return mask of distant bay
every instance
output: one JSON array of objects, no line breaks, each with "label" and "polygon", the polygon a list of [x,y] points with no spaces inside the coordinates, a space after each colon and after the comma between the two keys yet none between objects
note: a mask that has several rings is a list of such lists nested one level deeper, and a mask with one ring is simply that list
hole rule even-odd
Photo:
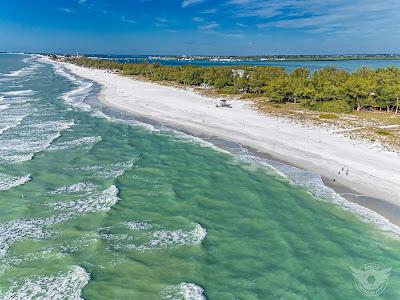
[{"label": "distant bay", "polygon": [[400,60],[396,59],[382,59],[332,60],[259,60],[237,59],[233,60],[211,59],[180,59],[172,57],[133,55],[88,55],[91,57],[114,60],[118,62],[139,63],[146,61],[150,63],[159,63],[163,65],[176,66],[190,65],[207,66],[271,66],[282,67],[290,72],[297,68],[306,68],[312,72],[327,67],[335,67],[339,69],[343,69],[350,72],[358,69],[362,67],[367,67],[373,69],[384,68],[390,66],[400,67]]}]

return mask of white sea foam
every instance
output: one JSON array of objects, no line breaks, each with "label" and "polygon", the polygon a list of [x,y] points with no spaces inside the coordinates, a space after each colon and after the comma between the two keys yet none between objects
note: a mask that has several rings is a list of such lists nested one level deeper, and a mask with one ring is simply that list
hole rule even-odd
[{"label": "white sea foam", "polygon": [[381,230],[394,233],[400,236],[400,227],[390,222],[389,220],[375,212],[363,206],[349,201],[338,194],[331,188],[326,186],[319,175],[303,171],[293,167],[285,167],[282,171],[296,184],[304,188],[309,191],[318,198],[328,200],[341,207],[346,210],[348,210],[360,216],[363,221],[367,223],[371,223],[377,225]]},{"label": "white sea foam", "polygon": [[42,248],[35,250],[31,249],[30,252],[20,255],[7,256],[2,259],[2,267],[0,267],[0,275],[7,269],[14,268],[24,263],[29,262],[40,260],[48,261],[49,259],[54,257],[58,258],[71,255],[89,247],[98,241],[98,234],[88,233],[77,239],[73,240],[66,240],[66,241],[51,247],[46,246]]},{"label": "white sea foam", "polygon": [[148,130],[154,132],[160,132],[160,129],[157,128],[151,124],[132,119],[122,119],[114,117],[111,117],[101,111],[96,111],[91,114],[94,117],[99,118],[103,118],[113,123],[115,123],[129,126],[140,127]]},{"label": "white sea foam", "polygon": [[149,223],[140,221],[131,221],[124,224],[131,230],[138,231],[144,230],[148,230],[153,228],[153,225]]},{"label": "white sea foam", "polygon": [[155,127],[154,125],[136,120],[130,119],[131,120],[127,120],[116,118],[112,118],[111,121],[115,123],[122,124],[126,125],[133,126],[141,127],[150,131],[156,132],[160,132],[160,129]]},{"label": "white sea foam", "polygon": [[134,239],[135,238],[127,234],[117,234],[103,233],[99,233],[99,237],[103,240],[110,241],[130,241]]},{"label": "white sea foam", "polygon": [[92,113],[91,112],[91,116],[96,118],[105,119],[111,121],[112,119],[112,118],[101,111],[97,110]]},{"label": "white sea foam", "polygon": [[52,191],[51,191],[47,193],[51,195],[64,194],[87,193],[91,193],[97,190],[98,186],[90,182],[80,182],[80,183],[64,186]]},{"label": "white sea foam", "polygon": [[51,224],[51,220],[39,219],[22,219],[20,220],[14,220],[3,223],[0,223],[0,258],[2,258],[7,252],[10,246],[17,241],[28,239],[41,239],[46,238],[51,234],[47,231],[45,231],[44,227]]},{"label": "white sea foam", "polygon": [[[2,264],[4,267],[3,271],[4,270],[8,268],[11,268],[22,264],[28,262],[36,260],[43,259],[47,260],[52,257],[62,257],[61,250],[56,247],[50,247],[42,249],[33,251],[20,256],[16,256],[16,255],[6,257],[2,260]],[[68,253],[73,253],[75,249],[70,249],[70,247],[66,248],[72,250]],[[0,274],[1,276],[1,271]]]},{"label": "white sea foam", "polygon": [[7,103],[0,105],[0,135],[9,130],[16,127],[21,124],[24,119],[32,113],[33,109],[30,104],[25,104],[21,105],[10,102],[10,99],[5,99]]},{"label": "white sea foam", "polygon": [[164,126],[163,130],[169,133],[172,133],[173,135],[181,140],[190,142],[201,146],[204,147],[210,148],[216,151],[230,154],[231,153],[217,146],[212,143],[205,140],[177,130],[165,128]]},{"label": "white sea foam", "polygon": [[207,234],[207,230],[198,223],[192,231],[177,230],[173,231],[167,230],[157,230],[151,233],[150,240],[142,244],[131,244],[126,247],[130,249],[143,250],[149,250],[165,248],[174,247],[187,246],[200,244]]},{"label": "white sea foam", "polygon": [[203,293],[204,293],[204,289],[201,287],[193,283],[189,283],[183,282],[183,283],[166,288],[161,294],[161,299],[170,300],[206,300],[206,298]]},{"label": "white sea foam", "polygon": [[[2,111],[10,108],[10,105],[8,104],[0,104],[0,113]],[[1,103],[1,98],[0,101]]]},{"label": "white sea foam", "polygon": [[14,128],[21,124],[22,122],[29,114],[24,111],[21,112],[24,113],[19,115],[14,112],[16,111],[12,109],[8,109],[11,107],[7,106],[9,107],[5,109],[7,111],[2,111],[0,107],[0,135],[4,133],[4,132]]},{"label": "white sea foam", "polygon": [[83,214],[99,212],[106,212],[110,210],[120,199],[118,197],[118,188],[113,185],[105,191],[94,193],[81,199],[65,202],[50,203],[49,206],[57,210],[64,210],[71,211],[77,214]]},{"label": "white sea foam", "polygon": [[8,250],[15,242],[30,239],[38,240],[51,238],[55,234],[47,228],[49,227],[71,219],[77,217],[76,213],[72,212],[68,212],[64,214],[54,215],[47,218],[41,219],[36,219],[32,218],[28,219],[21,219],[11,220],[0,224],[0,260],[6,255]]},{"label": "white sea foam", "polygon": [[43,249],[36,251],[30,252],[20,256],[14,256],[16,255],[4,257],[2,260],[2,264],[3,268],[1,269],[0,270],[0,277],[2,274],[2,270],[3,272],[7,269],[11,269],[9,268],[15,267],[24,263],[40,259],[44,259],[47,260],[52,257],[56,256],[60,257],[63,255],[60,255],[60,250],[55,247],[51,247]]},{"label": "white sea foam", "polygon": [[14,162],[20,162],[32,159],[33,155],[44,150],[49,147],[54,140],[61,136],[61,131],[65,130],[74,125],[74,121],[48,121],[48,122],[25,124],[20,126],[17,135],[8,136],[0,135],[0,160],[13,163]]},{"label": "white sea foam", "polygon": [[68,120],[50,120],[52,121],[48,121],[39,123],[32,123],[28,124],[23,128],[30,130],[30,133],[35,132],[45,132],[43,133],[50,132],[57,132],[65,130],[71,128],[75,123],[74,121]]},{"label": "white sea foam", "polygon": [[35,62],[34,61],[34,57],[32,56],[21,60],[25,63],[31,64],[18,70],[15,70],[10,72],[6,74],[1,74],[1,77],[3,77],[1,81],[7,80],[11,80],[14,78],[23,77],[28,76],[34,74],[34,71],[40,67],[42,65]]},{"label": "white sea foam", "polygon": [[20,96],[13,96],[11,97],[7,97],[4,101],[4,103],[8,103],[13,105],[13,108],[18,109],[19,107],[14,106],[17,104],[21,104],[35,102],[38,100],[30,97]]},{"label": "white sea foam", "polygon": [[75,89],[64,94],[61,98],[63,100],[70,105],[84,111],[90,111],[92,107],[88,104],[84,102],[89,93],[91,92],[93,84],[91,83],[80,81],[75,81],[75,83],[79,84],[78,88]]},{"label": "white sea foam", "polygon": [[135,161],[131,160],[127,161],[124,161],[113,164],[107,166],[103,165],[96,165],[79,168],[78,170],[86,172],[87,171],[93,172],[94,170],[95,176],[96,176],[108,178],[117,178],[123,175],[126,171],[131,169],[135,164]]},{"label": "white sea foam", "polygon": [[206,229],[199,224],[197,224],[194,230],[190,231],[176,230],[177,231],[158,230],[153,233],[153,240],[149,244],[153,247],[162,247],[172,245],[172,246],[191,245],[195,245],[200,243],[205,238],[207,233]]},{"label": "white sea foam", "polygon": [[73,75],[69,73],[65,72],[65,68],[57,64],[53,63],[52,64],[53,68],[57,74],[58,74],[68,79],[73,82],[77,80],[77,78]]},{"label": "white sea foam", "polygon": [[0,295],[1,299],[8,300],[22,299],[27,300],[33,299],[50,300],[63,300],[67,299],[72,300],[81,300],[81,292],[83,288],[90,281],[90,274],[86,270],[79,266],[74,266],[69,272],[46,276],[34,276],[25,280],[22,284],[14,282],[11,288],[3,294]]},{"label": "white sea foam", "polygon": [[29,154],[25,154],[15,155],[9,154],[2,157],[0,157],[0,160],[2,160],[8,163],[17,163],[24,162],[32,160],[34,154],[32,153],[27,153]]},{"label": "white sea foam", "polygon": [[10,96],[30,96],[34,94],[34,91],[32,90],[20,90],[16,91],[12,91],[4,92],[0,93],[3,95]]},{"label": "white sea foam", "polygon": [[92,91],[93,83],[79,79],[75,76],[66,72],[62,66],[52,63],[53,67],[56,73],[64,77],[78,85],[78,87],[62,95],[60,98],[70,105],[77,108],[86,111],[91,111],[91,106],[84,102],[89,93]]},{"label": "white sea foam", "polygon": [[3,108],[0,112],[1,114],[1,122],[4,123],[9,120],[13,120],[11,119],[16,118],[28,115],[36,111],[36,109],[32,107],[32,105],[28,103],[26,103],[27,101],[26,100],[19,102],[20,101],[14,102],[10,101],[10,99],[6,99],[3,104],[1,104]]},{"label": "white sea foam", "polygon": [[21,162],[31,160],[34,154],[43,150],[50,146],[51,142],[57,138],[62,134],[58,133],[55,133],[43,137],[37,136],[33,136],[29,139],[14,138],[6,141],[7,142],[0,141],[0,152],[1,156],[0,159],[7,162]]},{"label": "white sea foam", "polygon": [[320,175],[302,170],[298,168],[275,161],[259,158],[252,155],[246,154],[241,156],[242,159],[270,167],[276,170],[278,174],[283,175],[296,185],[303,188],[319,199],[331,202],[339,206],[344,209],[352,212],[359,216],[363,222],[375,224],[379,228],[384,231],[393,233],[400,236],[400,227],[390,222],[389,220],[375,212],[365,207],[347,200],[337,193],[331,188],[325,185]]},{"label": "white sea foam", "polygon": [[19,70],[12,71],[6,74],[3,74],[0,76],[8,78],[11,80],[12,78],[19,77],[27,76],[33,74],[33,70],[35,70],[31,67],[25,67]]},{"label": "white sea foam", "polygon": [[30,175],[28,175],[20,177],[12,176],[0,173],[0,191],[3,191],[8,190],[14,187],[22,185],[31,180],[31,179]]},{"label": "white sea foam", "polygon": [[[181,229],[175,230],[165,230],[159,225],[141,221],[132,221],[104,228],[100,228],[98,232],[99,236],[102,240],[106,240],[110,242],[106,248],[110,250],[126,249],[130,250],[149,251],[170,248],[174,248],[186,246],[192,246],[201,244],[208,232],[200,224],[196,224],[193,230],[185,230]],[[117,233],[113,231],[117,229]]]},{"label": "white sea foam", "polygon": [[92,136],[94,137],[85,137],[73,140],[57,143],[51,145],[47,150],[50,151],[57,151],[75,148],[82,148],[92,146],[96,144],[102,140],[103,139],[99,136],[95,136],[97,137]]},{"label": "white sea foam", "polygon": [[12,85],[8,84],[7,87],[10,88],[19,88],[23,87],[23,84]]},{"label": "white sea foam", "polygon": [[[75,89],[66,93],[61,97],[64,101],[73,106],[85,111],[89,111],[93,109],[88,103],[84,103],[86,96],[92,91],[93,83],[86,81],[80,79],[70,73],[66,72],[64,67],[56,63],[50,62],[52,65],[56,73],[64,77],[78,85],[78,88]],[[114,123],[123,124],[125,125],[142,127],[151,131],[160,131],[156,127],[150,124],[136,120],[130,119],[122,119],[109,116],[100,110],[96,110],[91,114],[93,117],[105,119]]]}]

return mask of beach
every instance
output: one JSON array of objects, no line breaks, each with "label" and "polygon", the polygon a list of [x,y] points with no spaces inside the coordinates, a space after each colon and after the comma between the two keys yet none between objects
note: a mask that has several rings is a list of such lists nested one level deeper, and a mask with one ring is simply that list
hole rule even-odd
[{"label": "beach", "polygon": [[388,151],[376,144],[364,141],[353,140],[336,133],[332,130],[311,125],[298,124],[287,119],[269,116],[259,112],[253,108],[250,102],[238,100],[231,101],[232,108],[215,107],[220,103],[218,99],[206,97],[191,91],[137,80],[112,73],[108,71],[86,68],[66,63],[62,63],[68,70],[77,75],[99,83],[102,87],[100,98],[104,103],[119,110],[141,117],[145,117],[175,128],[180,128],[194,135],[203,135],[225,139],[270,155],[277,159],[311,172],[319,174],[323,177],[325,182],[331,187],[342,186],[354,191],[358,195],[370,196],[400,206],[400,172],[400,158],[398,153]]}]

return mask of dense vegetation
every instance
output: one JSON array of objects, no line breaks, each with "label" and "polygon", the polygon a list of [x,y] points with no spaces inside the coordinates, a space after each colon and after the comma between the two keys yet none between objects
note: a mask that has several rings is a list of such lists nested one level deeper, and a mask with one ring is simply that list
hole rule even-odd
[{"label": "dense vegetation", "polygon": [[291,102],[298,103],[315,110],[333,112],[350,112],[354,110],[384,110],[398,113],[400,102],[400,69],[396,67],[390,67],[374,70],[363,68],[351,73],[334,68],[325,68],[310,74],[306,68],[299,68],[290,73],[286,72],[283,68],[267,66],[213,67],[187,66],[164,66],[157,63],[153,64],[145,63],[120,63],[109,60],[92,59],[83,57],[68,58],[73,63],[88,67],[117,70],[126,75],[143,76],[154,81],[170,81],[193,86],[213,87],[226,94],[240,94],[244,97],[264,97],[272,102],[281,103]]},{"label": "dense vegetation", "polygon": [[[191,56],[170,55],[170,56],[165,55],[157,56],[139,56],[144,59],[148,58],[152,59],[169,60],[205,60],[210,61],[208,60],[222,61],[220,60],[229,61],[259,61],[266,60],[305,61],[336,61],[359,60],[400,60],[400,54],[351,54],[347,55],[269,55],[247,56],[201,56],[197,55]],[[105,58],[105,57],[118,59],[131,58],[131,55],[119,55],[115,56],[111,55],[105,55],[89,54],[84,56],[99,58]]]}]

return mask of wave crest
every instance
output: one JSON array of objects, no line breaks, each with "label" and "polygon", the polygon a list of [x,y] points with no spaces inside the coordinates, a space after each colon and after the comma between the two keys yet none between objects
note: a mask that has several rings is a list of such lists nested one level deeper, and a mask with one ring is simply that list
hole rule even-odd
[{"label": "wave crest", "polygon": [[64,273],[59,273],[55,275],[43,276],[35,276],[28,278],[21,284],[14,282],[11,288],[2,295],[0,295],[2,299],[6,300],[19,299],[41,299],[64,300],[62,299],[79,300],[81,299],[81,292],[84,286],[87,285],[90,279],[90,274],[86,270],[79,266],[74,266],[71,271]]},{"label": "wave crest", "polygon": [[18,186],[22,185],[31,180],[30,174],[20,177],[12,176],[0,173],[0,191],[5,191]]},{"label": "wave crest", "polygon": [[167,288],[161,293],[161,298],[167,300],[206,300],[206,298],[203,293],[204,293],[204,289],[201,287],[193,283],[189,283],[183,282],[182,283],[178,285],[174,285]]},{"label": "wave crest", "polygon": [[73,212],[81,215],[89,213],[100,212],[106,212],[110,210],[120,199],[118,197],[118,188],[113,185],[106,190],[99,193],[94,193],[87,197],[73,201],[52,203],[48,205],[57,210],[62,210],[73,211]]}]

